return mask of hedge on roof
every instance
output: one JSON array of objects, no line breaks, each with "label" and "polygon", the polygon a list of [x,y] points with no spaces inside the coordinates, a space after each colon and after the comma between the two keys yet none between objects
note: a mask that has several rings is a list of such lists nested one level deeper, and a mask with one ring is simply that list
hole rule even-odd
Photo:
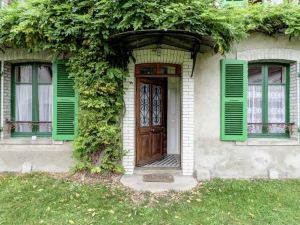
[{"label": "hedge on roof", "polygon": [[[126,31],[148,29],[182,29],[212,36],[217,44],[216,48],[221,53],[229,51],[232,44],[246,38],[250,31],[258,31],[272,35],[279,32],[284,33],[292,38],[300,35],[300,6],[287,4],[277,5],[263,5],[257,4],[244,7],[221,7],[220,2],[209,0],[150,0],[146,1],[142,0],[29,0],[21,4],[17,3],[0,10],[0,48],[5,49],[6,47],[23,48],[34,51],[50,50],[57,56],[69,59],[69,72],[75,80],[75,87],[80,96],[79,129],[74,146],[74,156],[78,160],[77,169],[87,169],[93,172],[105,172],[109,171],[119,173],[124,172],[120,162],[126,150],[122,149],[121,124],[123,112],[123,81],[127,75],[126,69],[118,68],[117,57],[109,46],[108,41],[110,35]],[[101,154],[101,163],[98,162]]]}]

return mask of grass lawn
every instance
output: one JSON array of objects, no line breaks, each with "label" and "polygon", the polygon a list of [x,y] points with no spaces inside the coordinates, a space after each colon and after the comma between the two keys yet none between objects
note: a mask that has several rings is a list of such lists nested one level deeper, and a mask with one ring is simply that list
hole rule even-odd
[{"label": "grass lawn", "polygon": [[23,176],[9,175],[0,175],[0,225],[25,224],[31,225],[40,224],[81,224],[85,225],[92,224],[103,224],[156,225],[178,224],[187,225],[192,224],[199,225],[226,224],[231,225],[240,224],[245,225],[249,224],[258,225],[270,224],[275,225],[300,225],[300,180],[274,181],[234,181],[214,180],[203,184],[193,191],[180,194],[176,193],[169,193],[161,195],[134,193],[129,191],[117,184],[100,183],[86,184],[65,179],[59,179],[43,174],[32,174]]}]

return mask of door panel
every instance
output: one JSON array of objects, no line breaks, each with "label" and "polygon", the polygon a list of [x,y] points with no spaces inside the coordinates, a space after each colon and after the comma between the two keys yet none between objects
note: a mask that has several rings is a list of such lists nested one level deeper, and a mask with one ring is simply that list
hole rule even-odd
[{"label": "door panel", "polygon": [[151,154],[151,134],[149,134],[145,133],[147,134],[142,134],[138,135],[138,140],[137,142],[140,147],[140,151],[138,155],[137,153],[137,161],[141,163],[142,164],[146,162],[150,158]]},{"label": "door panel", "polygon": [[162,154],[163,150],[163,145],[162,132],[158,131],[154,132],[156,133],[152,133],[152,156],[155,158],[160,158]]},{"label": "door panel", "polygon": [[165,96],[165,89],[166,79],[137,78],[136,109],[136,115],[137,121],[136,128],[137,142],[136,140],[137,148],[136,164],[139,166],[144,165],[153,161],[163,158],[164,148],[165,117],[164,108],[165,102],[167,98]]}]

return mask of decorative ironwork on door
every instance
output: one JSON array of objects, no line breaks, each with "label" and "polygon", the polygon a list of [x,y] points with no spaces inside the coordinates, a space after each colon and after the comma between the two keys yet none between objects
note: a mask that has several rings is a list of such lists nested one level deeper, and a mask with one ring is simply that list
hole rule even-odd
[{"label": "decorative ironwork on door", "polygon": [[149,126],[150,120],[150,85],[148,84],[141,83],[140,88],[140,126],[143,127]]},{"label": "decorative ironwork on door", "polygon": [[161,87],[159,86],[153,85],[152,88],[152,125],[155,126],[161,125],[161,96],[162,98]]}]

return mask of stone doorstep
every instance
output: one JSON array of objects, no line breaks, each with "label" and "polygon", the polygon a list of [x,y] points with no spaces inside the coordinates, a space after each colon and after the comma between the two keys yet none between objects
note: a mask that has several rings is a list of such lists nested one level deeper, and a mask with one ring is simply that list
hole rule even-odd
[{"label": "stone doorstep", "polygon": [[142,168],[136,167],[138,168],[135,168],[133,173],[134,175],[138,175],[155,174],[165,174],[178,175],[182,175],[182,171],[179,167],[178,169],[176,168]]},{"label": "stone doorstep", "polygon": [[168,183],[172,183],[174,182],[174,178],[173,175],[165,173],[163,174],[147,174],[143,175],[143,181],[146,182],[157,182]]},{"label": "stone doorstep", "polygon": [[196,179],[191,176],[177,175],[173,175],[174,179],[174,183],[156,182],[144,182],[143,179],[143,175],[137,174],[133,174],[135,175],[123,175],[120,181],[124,185],[134,190],[144,192],[150,192],[155,193],[160,192],[175,191],[180,192],[184,191],[188,191],[197,186],[198,182],[197,183]]}]

